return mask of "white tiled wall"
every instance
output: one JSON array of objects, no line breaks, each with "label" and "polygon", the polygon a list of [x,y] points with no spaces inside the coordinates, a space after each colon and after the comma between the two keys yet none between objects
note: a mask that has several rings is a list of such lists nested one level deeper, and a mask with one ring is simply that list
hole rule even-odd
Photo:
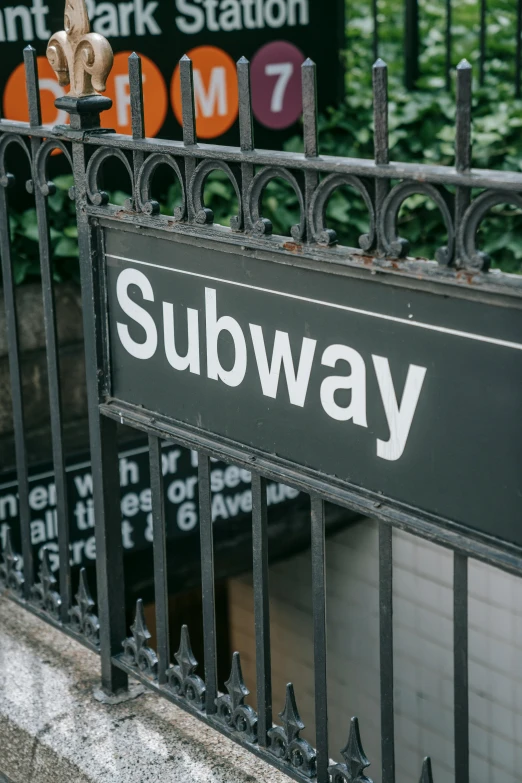
[{"label": "white tiled wall", "polygon": [[[418,783],[423,755],[432,756],[435,783],[453,783],[453,653],[452,649],[453,575],[452,553],[405,533],[394,531],[394,639],[397,783]],[[471,783],[520,783],[522,779],[522,581],[481,563],[469,561],[469,654]],[[364,748],[373,765],[366,773],[380,782],[380,706],[379,688],[377,527],[367,520],[332,537],[327,544],[327,581],[329,716],[330,753],[336,758],[345,742],[351,715],[358,714]],[[313,743],[314,717],[310,555],[306,553],[270,568],[270,585],[274,700],[275,714],[282,709],[285,682],[294,682],[298,706],[307,727],[304,734]],[[246,578],[231,581],[230,596],[233,647],[241,652],[244,677],[255,695],[255,668],[251,581]]]}]

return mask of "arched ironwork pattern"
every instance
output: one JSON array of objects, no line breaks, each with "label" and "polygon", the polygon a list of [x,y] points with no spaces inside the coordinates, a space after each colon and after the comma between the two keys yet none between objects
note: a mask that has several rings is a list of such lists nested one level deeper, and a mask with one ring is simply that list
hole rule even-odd
[{"label": "arched ironwork pattern", "polygon": [[[134,178],[132,169],[124,152],[116,148],[105,148],[101,147],[95,151],[89,161],[86,172],[87,186],[87,194],[89,199],[93,205],[98,206],[107,205],[109,202],[109,195],[104,190],[100,189],[99,182],[99,178],[101,170],[105,162],[110,158],[114,158],[122,162],[129,176],[131,187],[131,192],[134,192]],[[132,199],[130,199],[126,205],[127,208],[132,209]]]},{"label": "arched ironwork pattern", "polygon": [[334,245],[337,241],[337,236],[335,231],[326,227],[326,210],[328,202],[334,191],[344,185],[352,187],[362,198],[368,211],[369,225],[369,232],[359,237],[359,246],[367,252],[373,245],[375,240],[375,213],[372,200],[366,184],[358,177],[347,174],[337,174],[333,173],[322,180],[314,192],[310,202],[308,217],[314,241],[323,246]]},{"label": "arched ironwork pattern", "polygon": [[[61,151],[65,156],[72,171],[73,163],[69,151],[64,143],[56,139],[49,139],[40,146],[36,154],[34,162],[34,173],[38,187],[44,196],[50,196],[56,192],[56,185],[48,178],[48,166],[50,158],[53,152],[57,150]],[[31,180],[27,182],[27,188],[29,192],[33,192],[34,184]],[[75,197],[74,185],[69,190],[69,196],[72,201]]]},{"label": "arched ironwork pattern", "polygon": [[491,209],[496,206],[508,203],[522,209],[522,195],[501,191],[485,191],[472,202],[465,213],[459,228],[458,237],[459,258],[461,266],[472,271],[487,271],[491,262],[490,256],[479,250],[476,245],[477,235],[481,223]]},{"label": "arched ironwork pattern", "polygon": [[272,222],[262,216],[262,199],[265,188],[269,181],[278,178],[282,179],[292,186],[298,200],[300,212],[300,222],[291,228],[291,236],[298,242],[303,240],[305,228],[305,207],[303,194],[300,186],[296,178],[288,169],[279,166],[275,167],[269,166],[260,170],[255,176],[250,184],[247,199],[247,207],[253,228],[252,231],[255,236],[261,237],[272,233]]},{"label": "arched ironwork pattern", "polygon": [[214,217],[213,211],[205,206],[204,201],[204,191],[205,183],[209,175],[214,171],[223,171],[233,186],[238,203],[238,215],[231,217],[230,226],[233,231],[241,231],[243,227],[243,213],[241,193],[237,180],[230,166],[223,161],[209,160],[204,160],[197,165],[189,184],[189,196],[194,212],[196,223],[204,225],[213,223]]},{"label": "arched ironwork pattern", "polygon": [[398,236],[397,229],[397,223],[400,210],[406,199],[413,195],[425,195],[435,203],[440,211],[446,228],[448,240],[447,246],[438,248],[435,254],[436,259],[441,266],[448,266],[454,261],[455,237],[452,214],[448,204],[449,196],[447,192],[427,183],[411,182],[407,181],[400,183],[393,188],[387,196],[382,206],[379,225],[380,235],[387,255],[393,258],[401,258],[409,253],[410,245],[408,241]]},{"label": "arched ironwork pattern", "polygon": [[157,215],[161,212],[159,203],[151,198],[151,188],[153,179],[156,172],[161,166],[167,166],[174,171],[176,177],[181,189],[182,199],[181,205],[176,206],[173,213],[176,220],[180,221],[184,219],[186,212],[186,193],[183,175],[177,161],[173,157],[166,154],[159,153],[155,153],[146,158],[138,173],[137,182],[137,191],[139,202],[139,207],[146,215]]},{"label": "arched ironwork pattern", "polygon": [[15,145],[22,149],[28,161],[29,165],[32,170],[32,160],[30,151],[25,140],[21,135],[15,134],[5,134],[0,139],[0,187],[8,188],[14,185],[15,179],[13,175],[6,170],[6,154],[9,147]]}]

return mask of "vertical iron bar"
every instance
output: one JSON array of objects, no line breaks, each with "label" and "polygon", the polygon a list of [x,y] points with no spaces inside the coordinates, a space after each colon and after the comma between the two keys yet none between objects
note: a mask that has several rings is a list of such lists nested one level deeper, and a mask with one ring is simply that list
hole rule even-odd
[{"label": "vertical iron bar", "polygon": [[379,33],[378,10],[378,0],[372,0],[373,27],[373,58],[374,62],[378,57],[379,47]]},{"label": "vertical iron bar", "polygon": [[469,714],[468,691],[468,558],[464,555],[454,552],[454,615],[453,619],[454,627],[454,733],[455,755],[455,779],[460,783],[469,783]]},{"label": "vertical iron bar", "polygon": [[472,81],[472,70],[470,65],[466,60],[462,60],[457,67],[456,124],[456,132],[455,163],[457,171],[462,172],[469,171],[471,164],[471,103]]},{"label": "vertical iron bar", "polygon": [[206,693],[205,697],[207,714],[215,714],[217,710],[215,702],[217,695],[217,667],[216,644],[215,599],[213,531],[210,479],[210,458],[205,452],[198,452],[198,461],[199,515],[200,526],[203,620],[205,677]]},{"label": "vertical iron bar", "polygon": [[26,82],[30,127],[36,127],[41,125],[41,108],[36,56],[36,50],[31,46],[26,46],[23,51]]},{"label": "vertical iron bar", "polygon": [[[456,112],[455,166],[458,172],[468,172],[471,166],[471,110],[472,88],[472,70],[470,65],[466,60],[462,60],[457,67]],[[470,203],[471,194],[469,188],[457,186],[455,200],[455,235],[458,236],[461,223],[464,215]],[[459,251],[457,247],[457,264]]]},{"label": "vertical iron bar", "polygon": [[[239,113],[240,147],[242,152],[251,152],[254,148],[254,133],[251,96],[250,63],[244,56],[237,61]],[[254,167],[252,163],[245,162],[241,164],[241,177],[242,211],[244,223],[244,229],[247,231],[252,229],[252,222],[248,200],[249,187],[254,176]]]},{"label": "vertical iron bar", "polygon": [[480,86],[483,86],[485,82],[485,71],[486,49],[486,27],[487,5],[487,0],[481,0],[480,9],[480,34],[479,47],[480,51],[479,56],[479,82]]},{"label": "vertical iron bar", "polygon": [[[301,67],[302,81],[303,124],[304,152],[306,158],[314,158],[318,156],[317,103],[316,70],[316,64],[308,57]],[[313,171],[305,171],[305,215],[303,219],[305,223],[305,237],[307,242],[312,242],[314,238],[312,232],[312,224],[310,212],[310,207],[313,195],[319,181],[319,175]]]},{"label": "vertical iron bar", "polygon": [[144,109],[143,92],[142,69],[141,57],[134,51],[128,59],[131,113],[132,133],[133,139],[137,140],[145,138]]},{"label": "vertical iron bar", "polygon": [[164,484],[163,479],[161,441],[159,437],[149,435],[149,452],[152,506],[153,540],[154,574],[157,642],[156,650],[158,658],[158,681],[160,685],[167,681],[166,673],[170,660],[169,637],[167,557],[165,514]]},{"label": "vertical iron bar", "polygon": [[449,92],[451,88],[451,74],[452,52],[452,0],[446,0],[446,59],[445,63],[446,77],[446,88]]},{"label": "vertical iron bar", "polygon": [[18,513],[20,524],[21,545],[24,575],[24,597],[29,600],[34,580],[34,568],[31,538],[27,452],[25,437],[25,423],[19,337],[18,320],[12,264],[10,230],[7,188],[15,182],[9,174],[7,183],[0,185],[0,254],[6,325],[7,348],[9,368],[13,422],[15,460],[18,486]]},{"label": "vertical iron bar", "polygon": [[388,136],[388,100],[387,65],[382,59],[378,59],[373,66],[372,73],[373,89],[374,111],[374,151],[375,163],[378,165],[387,165],[389,161]]},{"label": "vertical iron bar", "polygon": [[382,759],[382,783],[395,783],[394,706],[394,670],[393,647],[393,564],[392,555],[393,531],[392,527],[381,522],[379,526],[379,605],[380,627],[380,682],[381,704],[381,737]]},{"label": "vertical iron bar", "polygon": [[405,16],[404,39],[405,65],[405,85],[406,89],[411,90],[415,89],[419,74],[419,19],[418,0],[405,0]]},{"label": "vertical iron bar", "polygon": [[34,580],[33,557],[31,539],[27,453],[25,438],[25,427],[18,321],[12,265],[8,203],[6,188],[0,185],[0,253],[1,257],[7,340],[13,419],[15,454],[18,488],[18,507],[21,535],[21,544],[24,572],[24,598],[29,599]]},{"label": "vertical iron bar", "polygon": [[[388,88],[387,65],[381,58],[374,63],[372,71],[374,114],[374,157],[376,165],[389,165],[388,117]],[[375,213],[377,241],[377,255],[381,256],[385,254],[384,244],[380,229],[380,218],[383,203],[389,190],[389,181],[378,177],[375,181]]]},{"label": "vertical iron bar", "polygon": [[[144,107],[143,90],[142,64],[140,56],[134,52],[128,57],[129,81],[131,113],[132,135],[134,140],[145,139]],[[139,186],[139,173],[143,164],[145,156],[143,152],[135,150],[133,153],[133,166],[134,182],[133,205],[135,210],[138,210],[140,201]]]},{"label": "vertical iron bar", "polygon": [[272,726],[272,698],[269,600],[267,513],[266,479],[253,472],[252,477],[252,513],[253,535],[253,574],[256,650],[256,673],[258,724],[258,742],[261,747],[267,747],[267,732]]},{"label": "vertical iron bar", "polygon": [[312,569],[313,617],[314,635],[314,667],[316,734],[317,766],[317,783],[328,783],[329,779],[328,767],[329,763],[328,742],[327,680],[326,599],[325,568],[325,501],[316,496],[311,496],[311,535]]},{"label": "vertical iron bar", "polygon": [[83,141],[72,139],[73,170],[75,183],[85,351],[86,379],[95,518],[96,564],[102,683],[102,689],[111,694],[127,688],[128,676],[112,664],[112,656],[121,652],[121,644],[126,635],[122,537],[121,532],[120,489],[116,422],[100,415],[99,402],[107,391],[104,368],[103,329],[100,283],[103,263],[97,241],[96,228],[90,224],[87,207],[86,148]]},{"label": "vertical iron bar", "polygon": [[[192,61],[185,54],[179,61],[182,110],[183,132],[183,142],[185,146],[193,146],[197,144],[195,110]],[[190,187],[190,182],[195,170],[196,162],[192,156],[185,156],[185,186],[187,202],[187,213],[189,221],[192,222],[194,218],[194,208],[191,196]]]},{"label": "vertical iron bar", "polygon": [[317,100],[316,77],[316,64],[308,57],[301,66],[302,80],[303,127],[305,157],[310,158],[317,157],[318,153],[317,118]]},{"label": "vertical iron bar", "polygon": [[242,151],[252,151],[254,148],[254,135],[251,99],[250,64],[246,57],[241,57],[237,63],[238,92],[239,102],[239,118],[240,140],[240,147]]},{"label": "vertical iron bar", "polygon": [[[31,137],[31,146],[33,169],[32,176],[38,227],[40,266],[41,275],[49,393],[54,478],[56,490],[56,509],[58,534],[60,578],[59,582],[61,601],[60,614],[62,623],[68,623],[72,597],[70,554],[69,508],[67,488],[66,464],[63,440],[63,423],[60,381],[60,365],[53,280],[53,275],[47,207],[46,201],[38,183],[38,173],[33,166],[42,140],[37,137]],[[36,55],[35,49],[27,46],[24,50],[24,58],[30,122],[31,127],[41,125],[40,99]]]},{"label": "vertical iron bar", "polygon": [[520,98],[522,90],[522,0],[517,0],[517,45],[515,57],[515,98]]}]

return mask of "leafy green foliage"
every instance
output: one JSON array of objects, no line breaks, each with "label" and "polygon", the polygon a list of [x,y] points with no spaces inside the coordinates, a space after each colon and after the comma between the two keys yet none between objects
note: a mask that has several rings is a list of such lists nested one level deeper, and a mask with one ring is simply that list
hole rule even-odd
[{"label": "leafy green foliage", "polygon": [[[73,183],[72,176],[60,176],[55,178],[56,193],[49,197],[49,220],[51,249],[54,261],[53,268],[54,276],[57,281],[69,279],[79,281],[78,253],[75,205],[69,198],[68,191]],[[39,250],[39,239],[36,212],[33,206],[21,212],[10,211],[10,227],[11,235],[14,279],[17,284],[40,277]]]},{"label": "leafy green foliage", "polygon": [[[419,0],[421,33],[420,78],[416,92],[407,92],[403,86],[404,49],[403,44],[404,0],[379,0],[379,54],[389,65],[389,140],[392,161],[454,164],[455,115],[454,82],[450,95],[445,90],[445,3]],[[465,56],[474,67],[473,130],[473,166],[522,171],[522,101],[514,99],[516,10],[514,0],[496,0],[487,14],[487,56],[484,87],[478,87],[480,0],[452,0],[452,62],[454,66]],[[320,154],[371,158],[373,154],[373,125],[371,75],[373,26],[370,0],[347,1],[347,46],[343,56],[346,74],[346,98],[340,106],[333,107],[319,120]],[[522,212],[508,204],[494,208],[483,222],[479,234],[479,244],[505,272],[522,272]],[[57,193],[49,199],[49,218],[56,279],[78,279],[75,209],[67,194],[71,177],[56,178]],[[434,203],[422,196],[409,197],[399,215],[399,233],[410,241],[412,256],[433,258],[437,248],[446,243],[445,230],[440,213]],[[327,225],[336,230],[340,244],[357,247],[358,236],[368,231],[368,215],[362,200],[350,187],[334,192],[327,207]],[[15,278],[18,283],[39,276],[37,223],[34,208],[10,216]],[[263,198],[263,215],[272,221],[275,233],[288,234],[291,226],[299,222],[298,199],[290,186],[280,179],[268,183]],[[231,215],[237,214],[237,200],[233,187],[222,171],[210,175],[205,186],[205,204],[213,210],[216,224],[229,225]],[[173,185],[157,196],[164,214],[169,214],[180,201],[179,186]],[[301,138],[291,139],[285,146],[286,150],[302,151]],[[127,195],[120,191],[111,194],[111,203],[123,204]]]},{"label": "leafy green foliage", "polygon": [[[379,54],[389,65],[389,130],[390,158],[397,161],[452,165],[454,161],[455,120],[454,71],[451,94],[445,90],[445,4],[420,0],[421,49],[419,89],[410,93],[403,87],[403,0],[379,0]],[[453,0],[452,62],[455,66],[465,56],[474,67],[473,130],[473,167],[522,171],[522,101],[514,99],[514,60],[516,41],[516,10],[512,0],[496,0],[488,18],[486,75],[484,87],[478,87],[479,33],[480,0]],[[320,154],[373,158],[373,113],[371,75],[373,26],[370,0],[352,0],[347,5],[347,48],[344,54],[346,70],[346,98],[340,106],[331,108],[319,121]],[[483,222],[479,234],[479,246],[491,255],[493,264],[507,272],[522,272],[522,213],[511,205],[495,207]],[[410,242],[412,256],[433,258],[437,248],[445,244],[446,234],[441,215],[433,202],[423,196],[413,196],[406,201],[399,216],[399,233]],[[357,247],[357,236],[368,231],[368,215],[361,198],[348,188],[333,193],[327,209],[327,225],[336,230],[340,244]],[[299,219],[297,199],[271,182],[271,198],[264,201],[264,213],[283,234]],[[302,149],[300,138],[287,142],[286,149],[296,151]],[[293,216],[283,221],[279,203]]]}]

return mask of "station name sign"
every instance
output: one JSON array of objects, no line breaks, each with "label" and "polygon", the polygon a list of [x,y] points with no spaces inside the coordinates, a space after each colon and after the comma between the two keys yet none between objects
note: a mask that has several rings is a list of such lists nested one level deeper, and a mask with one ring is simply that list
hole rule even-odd
[{"label": "station name sign", "polygon": [[[181,56],[187,53],[193,63],[197,135],[201,139],[220,139],[225,143],[238,144],[238,111],[236,62],[242,55],[250,59],[253,108],[257,147],[273,148],[300,131],[301,103],[301,64],[309,56],[317,63],[320,110],[335,105],[342,98],[344,73],[341,64],[341,52],[344,48],[344,0],[324,0],[320,4],[305,0],[173,0],[161,3],[156,0],[85,0],[92,31],[109,39],[115,55],[113,67],[108,79],[106,95],[113,101],[113,107],[102,115],[102,125],[124,134],[131,134],[128,56],[135,50],[142,58],[145,128],[148,137],[180,138],[182,121],[178,63]],[[63,29],[64,0],[25,0],[0,8],[0,43],[2,47],[0,78],[3,118],[27,122],[28,112],[22,51],[24,45],[31,44],[37,51],[42,118],[45,124],[63,124],[68,117],[55,107],[55,101],[65,94],[44,54],[52,31]]]},{"label": "station name sign", "polygon": [[176,241],[109,229],[105,238],[108,292],[113,397],[286,461],[441,518],[522,544],[520,467],[522,455],[520,384],[522,380],[521,310],[384,282],[374,278],[361,279],[338,267],[329,271],[258,258],[244,249],[212,250],[176,236]]}]

